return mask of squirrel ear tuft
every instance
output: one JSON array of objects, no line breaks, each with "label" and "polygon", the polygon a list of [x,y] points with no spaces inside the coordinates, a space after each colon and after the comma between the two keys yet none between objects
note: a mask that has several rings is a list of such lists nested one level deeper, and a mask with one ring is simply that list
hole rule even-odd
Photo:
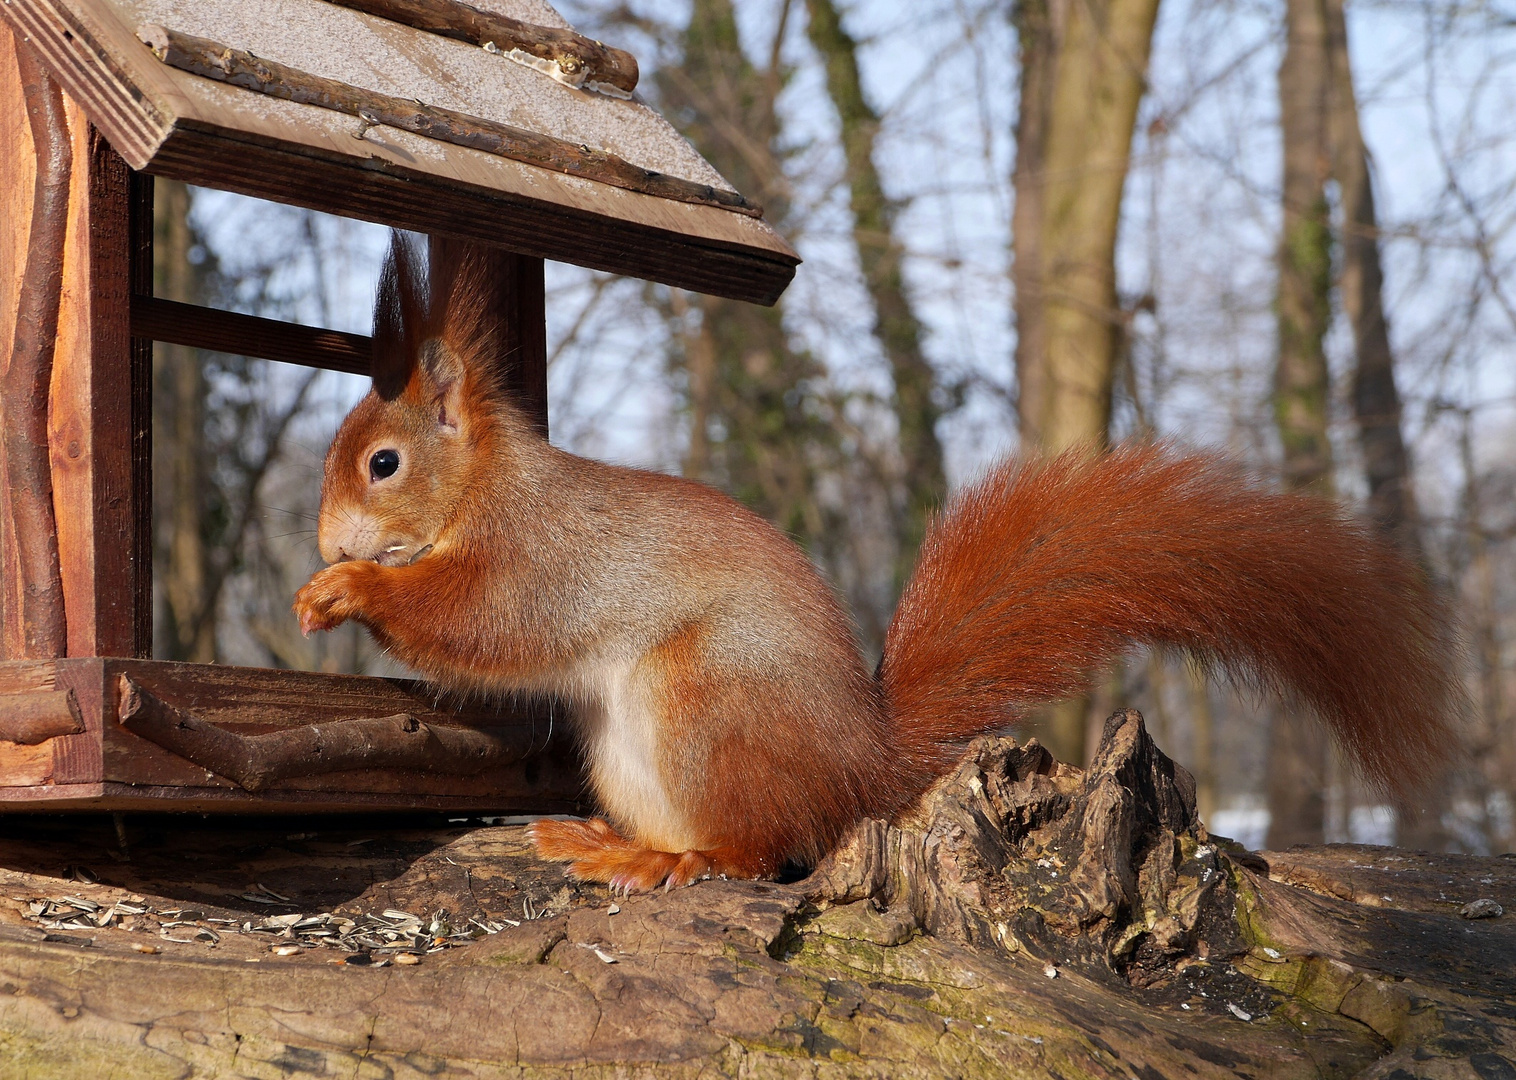
[{"label": "squirrel ear tuft", "polygon": [[374,311],[372,374],[374,390],[385,400],[392,400],[401,394],[416,369],[430,308],[428,277],[424,260],[415,243],[403,233],[395,231],[381,271]]},{"label": "squirrel ear tuft", "polygon": [[493,322],[497,317],[492,300],[494,289],[498,288],[496,265],[502,253],[482,245],[433,237],[432,241],[430,326],[454,348],[472,360],[492,361],[498,329]]}]

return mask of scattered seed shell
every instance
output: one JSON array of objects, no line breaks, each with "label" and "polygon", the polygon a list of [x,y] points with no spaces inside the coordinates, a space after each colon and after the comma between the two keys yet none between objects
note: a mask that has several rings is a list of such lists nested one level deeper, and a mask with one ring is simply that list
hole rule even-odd
[{"label": "scattered seed shell", "polygon": [[1504,912],[1502,906],[1491,898],[1480,898],[1465,905],[1460,909],[1459,913],[1462,918],[1470,920],[1501,917]]}]

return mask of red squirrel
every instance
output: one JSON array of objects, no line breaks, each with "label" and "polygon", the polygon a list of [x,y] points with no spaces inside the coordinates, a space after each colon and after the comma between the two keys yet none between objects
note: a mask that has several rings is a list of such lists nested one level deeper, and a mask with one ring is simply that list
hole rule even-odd
[{"label": "red squirrel", "polygon": [[627,891],[681,885],[708,875],[759,878],[823,857],[859,818],[897,819],[954,763],[970,737],[1014,724],[1033,706],[1079,693],[1098,669],[1138,642],[1178,647],[1313,708],[1374,782],[1405,790],[1417,763],[1445,755],[1462,691],[1452,668],[1447,612],[1419,570],[1325,499],[1272,492],[1213,456],[1146,444],[1000,466],[951,500],[929,529],[874,672],[864,664],[847,613],[800,547],[726,494],[687,479],[588,460],[551,446],[500,386],[497,340],[481,302],[491,284],[468,256],[426,272],[418,252],[397,235],[382,273],[375,314],[373,388],[342,423],[325,461],[317,541],[327,565],[300,590],[293,605],[305,633],[357,619],[389,653],[443,687],[474,692],[544,691],[571,701],[601,819],[535,822],[530,834],[542,857],[571,863],[570,874]]}]

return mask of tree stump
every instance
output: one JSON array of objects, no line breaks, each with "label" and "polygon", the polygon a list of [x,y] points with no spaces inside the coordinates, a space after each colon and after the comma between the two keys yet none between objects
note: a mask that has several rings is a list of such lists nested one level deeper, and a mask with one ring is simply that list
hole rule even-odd
[{"label": "tree stump", "polygon": [[131,817],[120,834],[106,818],[10,818],[0,826],[0,1077],[250,1077],[805,1076],[809,1077],[1138,1076],[1516,1077],[1516,858],[1437,856],[1347,845],[1256,855],[1208,834],[1195,815],[1191,779],[1151,744],[1135,711],[1113,715],[1089,772],[1056,763],[1041,746],[981,738],[900,827],[868,821],[806,880],[790,883],[709,881],[666,893],[617,899],[533,858],[518,820]]}]

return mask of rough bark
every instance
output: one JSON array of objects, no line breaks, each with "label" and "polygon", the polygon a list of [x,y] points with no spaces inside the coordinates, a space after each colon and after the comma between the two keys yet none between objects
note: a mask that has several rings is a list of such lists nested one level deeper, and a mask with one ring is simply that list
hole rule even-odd
[{"label": "rough bark", "polygon": [[17,580],[5,587],[4,623],[0,627],[0,656],[12,659],[59,657],[67,650],[67,628],[50,465],[49,394],[58,326],[69,206],[73,148],[60,89],[28,46],[17,40],[14,56],[26,112],[35,167],[25,263],[15,309],[14,337],[0,375],[0,478],[5,518],[0,547],[7,573],[15,572]]},{"label": "rough bark", "polygon": [[1014,202],[1012,226],[1012,276],[1016,338],[1014,353],[1019,433],[1023,452],[1035,452],[1042,447],[1040,422],[1047,406],[1046,345],[1044,330],[1042,231],[1046,137],[1064,0],[1024,0],[1014,8],[1019,60],[1019,104],[1015,133],[1016,157],[1013,176]]},{"label": "rough bark", "polygon": [[24,745],[36,745],[56,737],[80,733],[85,730],[76,697],[71,690],[51,690],[37,692],[7,693],[0,696],[0,741]]},{"label": "rough bark", "polygon": [[896,206],[885,193],[873,156],[880,119],[863,94],[857,59],[857,47],[832,0],[807,0],[809,40],[825,62],[828,92],[839,117],[853,220],[853,234],[865,283],[875,307],[875,334],[891,367],[905,495],[903,511],[897,527],[900,549],[896,562],[896,586],[902,586],[914,563],[927,518],[945,494],[942,448],[935,429],[941,413],[935,399],[936,377],[922,350],[923,329],[907,291],[903,271],[905,249],[896,232]]},{"label": "rough bark", "polygon": [[99,818],[0,823],[0,1043],[11,1075],[516,1077],[653,1075],[858,1077],[1253,1076],[1508,1076],[1516,1053],[1516,928],[1508,915],[1469,921],[1458,914],[1469,901],[1516,906],[1516,868],[1509,861],[1342,848],[1252,856],[1207,835],[1196,820],[1187,777],[1149,742],[1135,713],[1117,713],[1089,773],[1053,763],[1039,746],[980,739],[905,829],[871,822],[810,878],[795,884],[709,881],[665,894],[612,899],[602,888],[565,885],[560,869],[532,859],[520,826],[326,819],[268,822],[130,819],[121,833]]},{"label": "rough bark", "polygon": [[628,96],[636,87],[640,72],[636,59],[625,50],[615,49],[566,29],[535,25],[453,0],[332,0],[341,5],[481,47],[491,44],[502,53],[517,51],[553,66],[548,69],[553,78],[574,86],[603,84]]},{"label": "rough bark", "polygon": [[428,724],[408,713],[377,717],[345,718],[250,735],[241,734],[173,707],[123,674],[117,720],[127,730],[250,792],[260,792],[278,781],[371,769],[420,769],[432,774],[470,776],[532,756],[536,739],[521,739],[519,730]]},{"label": "rough bark", "polygon": [[1320,0],[1288,0],[1286,11],[1286,47],[1279,75],[1283,152],[1282,215],[1277,306],[1278,334],[1274,410],[1283,452],[1283,474],[1288,488],[1315,490],[1328,495],[1332,490],[1332,457],[1328,434],[1331,384],[1323,345],[1331,320],[1331,232],[1325,186],[1330,166],[1327,115],[1329,78],[1326,21]]}]

